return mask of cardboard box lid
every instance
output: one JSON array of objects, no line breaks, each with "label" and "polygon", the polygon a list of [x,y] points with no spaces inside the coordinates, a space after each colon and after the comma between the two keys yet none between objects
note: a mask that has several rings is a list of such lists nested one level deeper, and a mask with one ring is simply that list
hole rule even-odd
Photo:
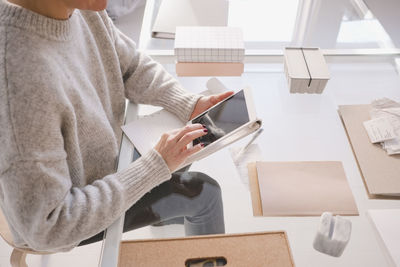
[{"label": "cardboard box lid", "polygon": [[179,238],[139,240],[135,241],[121,241],[119,260],[119,267],[126,267],[130,266],[141,267],[157,266],[170,267],[185,267],[185,263],[188,259],[192,259],[222,257],[226,258],[227,262],[226,266],[250,266],[254,267],[277,266],[277,267],[294,266],[289,244],[285,232],[262,232],[258,233],[198,236]]},{"label": "cardboard box lid", "polygon": [[380,144],[372,144],[369,139],[366,131],[363,126],[364,121],[370,120],[369,112],[372,107],[369,105],[344,105],[339,107],[339,113],[342,119],[349,141],[351,145],[367,190],[370,197],[382,197],[399,198],[400,194],[400,155],[389,156],[382,148]]},{"label": "cardboard box lid", "polygon": [[284,59],[287,66],[287,69],[289,77],[293,79],[306,79],[309,84],[310,77],[306,63],[302,52],[301,48],[293,48],[287,47],[284,51]]},{"label": "cardboard box lid", "polygon": [[319,48],[302,48],[302,51],[312,80],[325,79],[330,79],[330,75],[328,69],[325,59],[321,52]]},{"label": "cardboard box lid", "polygon": [[[307,92],[316,93],[321,93],[327,82],[330,78],[329,71],[324,57],[319,48],[286,47],[284,51],[285,71],[287,75],[296,90],[300,92],[304,90]],[[297,85],[294,85],[294,80],[296,80]],[[306,86],[306,88],[298,89]]]}]

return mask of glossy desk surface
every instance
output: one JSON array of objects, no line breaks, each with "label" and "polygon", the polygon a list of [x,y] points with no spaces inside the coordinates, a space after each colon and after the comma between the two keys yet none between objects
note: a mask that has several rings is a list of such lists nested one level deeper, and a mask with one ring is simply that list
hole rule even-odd
[{"label": "glossy desk surface", "polygon": [[[376,46],[363,45],[347,47],[339,44],[333,46],[325,46],[330,50],[323,50],[332,77],[322,95],[290,94],[284,74],[282,51],[267,49],[282,49],[286,43],[282,43],[276,46],[260,46],[248,51],[245,61],[245,71],[241,77],[220,77],[221,81],[230,89],[236,90],[249,85],[253,90],[257,114],[263,121],[264,132],[255,142],[261,150],[261,159],[267,161],[324,161],[331,160],[343,162],[344,169],[359,210],[360,215],[349,217],[353,227],[351,239],[341,258],[334,258],[315,251],[311,245],[319,222],[319,217],[253,217],[249,189],[233,163],[230,153],[230,148],[243,146],[250,140],[250,136],[192,165],[191,170],[204,172],[218,181],[222,188],[226,228],[227,233],[286,230],[296,266],[388,266],[388,261],[375,233],[366,215],[367,209],[400,208],[400,201],[369,199],[344,129],[337,111],[339,105],[352,104],[367,104],[377,98],[388,97],[400,102],[399,49],[379,44],[380,36]],[[116,262],[119,240],[184,236],[183,227],[178,225],[159,227],[146,227],[121,235],[120,228],[122,220],[110,227],[104,245],[104,251],[101,262],[102,266],[113,266]],[[151,54],[172,74],[176,76],[170,40],[149,40],[149,22],[153,17],[154,0],[149,0],[146,5],[139,47]],[[205,83],[211,77],[180,77],[179,80],[186,89],[193,92],[202,92],[205,88]],[[156,110],[152,107],[128,104],[127,121],[136,118],[137,113],[144,114]],[[121,168],[131,160],[132,146],[124,137],[120,159]],[[377,50],[357,50],[371,47]]]}]

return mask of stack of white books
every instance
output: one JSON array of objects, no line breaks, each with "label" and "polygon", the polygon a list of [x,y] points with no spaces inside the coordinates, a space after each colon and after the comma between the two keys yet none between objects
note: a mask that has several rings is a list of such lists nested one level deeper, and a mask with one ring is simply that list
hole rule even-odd
[{"label": "stack of white books", "polygon": [[243,34],[241,28],[231,27],[177,27],[175,38],[175,55],[177,59],[176,69],[178,76],[240,76],[243,72],[244,66],[243,62],[245,49],[244,47]]}]

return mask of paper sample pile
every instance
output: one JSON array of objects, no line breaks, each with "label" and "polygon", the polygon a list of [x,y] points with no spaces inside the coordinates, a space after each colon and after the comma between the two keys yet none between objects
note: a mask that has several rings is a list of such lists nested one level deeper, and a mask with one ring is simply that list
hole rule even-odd
[{"label": "paper sample pile", "polygon": [[243,72],[244,48],[243,34],[240,28],[232,27],[177,27],[176,31],[174,51],[177,59],[176,70],[178,75],[183,76],[235,76],[239,75]]},{"label": "paper sample pile", "polygon": [[371,105],[344,105],[339,107],[339,115],[340,115],[356,159],[369,196],[372,198],[399,198],[400,194],[400,181],[399,177],[400,169],[400,155],[389,155],[377,144],[372,144],[366,131],[363,123],[371,119],[370,113],[372,109]]},{"label": "paper sample pile", "polygon": [[372,120],[364,122],[364,126],[370,139],[372,143],[380,142],[383,148],[389,155],[400,154],[400,104],[392,100],[385,98],[376,100],[371,103],[372,108],[370,113]]}]

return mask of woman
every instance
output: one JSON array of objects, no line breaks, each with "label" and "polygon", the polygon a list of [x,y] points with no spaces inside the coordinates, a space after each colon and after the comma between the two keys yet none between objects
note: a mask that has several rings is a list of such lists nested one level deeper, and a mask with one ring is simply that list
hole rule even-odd
[{"label": "woman", "polygon": [[164,134],[155,148],[132,163],[124,171],[114,172],[121,134],[120,127],[123,121],[125,97],[134,102],[163,106],[185,122],[231,94],[227,93],[208,97],[187,93],[160,65],[136,50],[133,42],[118,31],[104,11],[106,0],[7,0],[1,0],[0,7],[0,134],[0,205],[10,226],[16,245],[40,251],[61,251],[102,239],[100,233],[127,210],[124,231],[150,224],[175,222],[184,216],[186,234],[224,233],[224,227],[220,189],[215,181],[203,174],[186,172],[171,174],[190,155],[202,149],[202,143],[188,149],[186,145],[208,132],[200,123]]}]

